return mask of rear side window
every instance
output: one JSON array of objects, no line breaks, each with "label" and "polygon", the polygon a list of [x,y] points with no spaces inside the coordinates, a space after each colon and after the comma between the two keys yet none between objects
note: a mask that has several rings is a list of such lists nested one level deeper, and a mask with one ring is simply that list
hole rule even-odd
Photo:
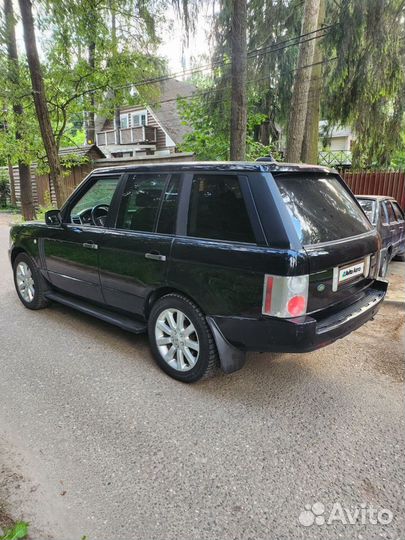
[{"label": "rear side window", "polygon": [[338,177],[300,173],[293,175],[279,175],[275,177],[279,190],[292,218],[298,236],[303,245],[307,245],[333,241],[358,235],[369,231],[372,227],[354,199],[346,189]]},{"label": "rear side window", "polygon": [[122,198],[118,214],[117,223],[117,228],[122,229],[127,229],[135,231],[141,231],[152,232],[154,231],[163,191],[166,183],[167,174],[131,174],[128,179]]},{"label": "rear side window", "polygon": [[390,202],[388,202],[388,201],[384,203],[386,208],[387,213],[388,215],[389,223],[392,223],[396,221],[396,217],[394,213],[394,211]]},{"label": "rear side window", "polygon": [[398,204],[399,203],[393,202],[392,204],[395,214],[397,221],[403,221],[404,219],[403,213]]},{"label": "rear side window", "polygon": [[238,177],[233,175],[195,175],[193,179],[188,222],[188,235],[194,237],[240,242],[255,243],[255,239],[241,190]]}]

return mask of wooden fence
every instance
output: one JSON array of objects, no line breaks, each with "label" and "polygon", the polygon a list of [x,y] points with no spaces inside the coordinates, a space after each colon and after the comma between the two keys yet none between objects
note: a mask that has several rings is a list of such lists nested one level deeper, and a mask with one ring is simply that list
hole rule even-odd
[{"label": "wooden fence", "polygon": [[399,203],[402,208],[405,209],[405,171],[385,172],[364,171],[362,172],[343,172],[342,175],[344,179],[354,194],[358,195],[362,194],[367,195],[385,195],[394,197]]}]

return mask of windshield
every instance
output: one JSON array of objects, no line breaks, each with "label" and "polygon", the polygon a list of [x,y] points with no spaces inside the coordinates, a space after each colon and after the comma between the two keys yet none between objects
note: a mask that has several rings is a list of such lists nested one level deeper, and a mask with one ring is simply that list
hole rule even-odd
[{"label": "windshield", "polygon": [[321,175],[306,173],[286,175],[275,175],[275,179],[281,194],[292,218],[298,237],[303,245],[307,245],[333,241],[358,235],[370,230],[372,227],[352,196],[345,188],[342,181],[337,176]]},{"label": "windshield", "polygon": [[375,212],[376,204],[374,200],[368,199],[362,199],[358,198],[358,200],[363,210],[367,216],[371,223],[375,224]]}]

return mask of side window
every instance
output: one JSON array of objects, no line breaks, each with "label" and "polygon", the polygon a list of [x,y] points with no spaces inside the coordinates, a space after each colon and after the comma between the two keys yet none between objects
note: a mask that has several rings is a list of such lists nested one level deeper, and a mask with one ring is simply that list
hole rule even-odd
[{"label": "side window", "polygon": [[164,194],[163,200],[158,223],[157,232],[168,234],[175,234],[178,200],[180,180],[180,175],[174,173],[171,177]]},{"label": "side window", "polygon": [[388,224],[388,216],[385,204],[381,202],[380,201],[380,206],[381,220],[383,224]]},{"label": "side window", "polygon": [[400,208],[398,203],[394,202],[392,204],[395,214],[397,221],[404,221],[404,216],[402,211]]},{"label": "side window", "polygon": [[396,221],[396,217],[394,213],[394,211],[390,202],[388,202],[388,201],[384,203],[386,207],[387,212],[389,221],[389,223],[392,223]]},{"label": "side window", "polygon": [[103,177],[95,178],[90,187],[74,205],[70,214],[70,222],[85,225],[94,225],[103,226],[108,213],[109,207],[117,186],[120,176],[111,176],[109,177]]},{"label": "side window", "polygon": [[188,235],[194,237],[242,242],[255,243],[255,239],[237,176],[229,175],[202,175],[194,175],[192,187],[188,223]]},{"label": "side window", "polygon": [[167,174],[132,174],[128,178],[122,198],[118,214],[117,223],[117,228],[122,229],[127,229],[135,231],[143,231],[152,232],[154,231],[161,198],[167,178]]}]

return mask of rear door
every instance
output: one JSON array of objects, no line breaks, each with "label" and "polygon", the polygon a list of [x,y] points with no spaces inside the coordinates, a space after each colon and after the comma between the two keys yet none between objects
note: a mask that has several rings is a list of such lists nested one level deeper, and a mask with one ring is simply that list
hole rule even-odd
[{"label": "rear door", "polygon": [[175,231],[177,206],[180,184],[180,175],[163,173],[136,173],[128,175],[123,183],[115,225],[108,230],[99,249],[99,265],[102,290],[106,304],[115,308],[140,315],[144,314],[145,301],[151,292],[156,288],[164,285],[166,281],[167,267]]},{"label": "rear door", "polygon": [[226,316],[238,314],[239,316],[256,317],[261,316],[264,273],[271,271],[281,274],[286,273],[289,257],[278,250],[267,248],[250,190],[248,177],[234,172],[203,172],[185,175],[179,214],[179,230],[173,245],[168,277],[168,284],[193,299],[202,309],[206,315]]},{"label": "rear door", "polygon": [[400,230],[400,225],[395,214],[393,207],[390,201],[385,201],[384,203],[386,210],[388,218],[388,225],[390,237],[390,243],[392,247],[392,256],[395,256],[399,249],[401,231]]},{"label": "rear door", "polygon": [[404,249],[405,237],[405,225],[404,214],[402,210],[397,202],[392,201],[391,203],[397,220],[399,232],[398,249],[398,251],[402,253]]},{"label": "rear door", "polygon": [[339,176],[325,173],[300,172],[275,174],[274,177],[284,202],[287,207],[299,240],[308,254],[310,281],[308,304],[308,312],[316,311],[345,300],[350,301],[356,293],[368,286],[376,268],[379,243],[378,234],[366,217],[352,194]]}]

